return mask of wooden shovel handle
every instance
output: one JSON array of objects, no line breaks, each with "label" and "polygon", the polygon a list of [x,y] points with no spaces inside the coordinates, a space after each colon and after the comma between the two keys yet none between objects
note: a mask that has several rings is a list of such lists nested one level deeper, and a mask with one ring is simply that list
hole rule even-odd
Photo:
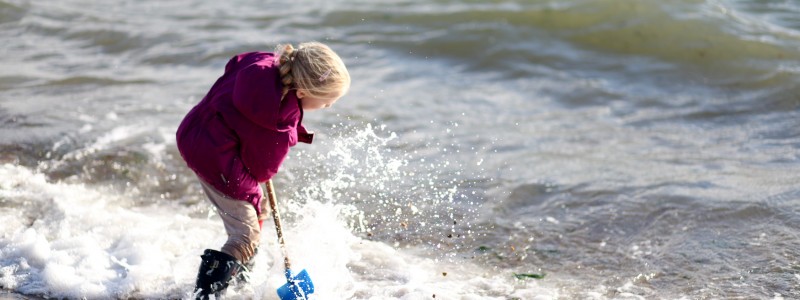
[{"label": "wooden shovel handle", "polygon": [[281,223],[279,213],[277,207],[277,201],[273,185],[271,180],[266,182],[268,198],[274,221],[278,240],[284,257],[285,270],[287,274],[287,279],[290,275],[288,274],[291,267],[290,261],[289,259],[287,250],[285,246],[284,238],[282,232]]}]

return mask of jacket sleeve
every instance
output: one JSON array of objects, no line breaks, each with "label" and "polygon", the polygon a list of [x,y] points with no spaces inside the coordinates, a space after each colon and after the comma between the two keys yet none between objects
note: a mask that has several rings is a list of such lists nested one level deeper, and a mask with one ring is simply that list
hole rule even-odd
[{"label": "jacket sleeve", "polygon": [[277,85],[281,82],[277,78],[277,72],[267,65],[257,64],[251,64],[238,70],[235,79],[231,96],[233,106],[244,119],[228,121],[237,124],[234,128],[239,136],[241,159],[248,172],[260,182],[268,180],[277,173],[280,166],[288,154],[293,139],[292,132],[289,128],[282,130],[278,128],[278,124],[281,101],[280,100],[280,89]]},{"label": "jacket sleeve", "polygon": [[263,182],[272,178],[278,171],[289,152],[290,146],[290,134],[287,132],[279,132],[266,129],[261,129],[257,134],[259,138],[241,139],[241,147],[240,154],[243,162],[249,173],[253,175],[259,182]]}]

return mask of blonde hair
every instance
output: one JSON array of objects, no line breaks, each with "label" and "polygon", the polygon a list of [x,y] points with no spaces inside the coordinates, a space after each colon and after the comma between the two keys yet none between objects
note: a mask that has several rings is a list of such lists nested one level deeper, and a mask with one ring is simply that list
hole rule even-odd
[{"label": "blonde hair", "polygon": [[283,85],[282,100],[290,89],[303,89],[310,95],[316,97],[333,97],[337,98],[347,93],[350,86],[350,76],[342,59],[328,46],[318,42],[300,43],[296,49],[290,44],[282,44],[277,46],[275,51],[278,58],[280,74]]}]

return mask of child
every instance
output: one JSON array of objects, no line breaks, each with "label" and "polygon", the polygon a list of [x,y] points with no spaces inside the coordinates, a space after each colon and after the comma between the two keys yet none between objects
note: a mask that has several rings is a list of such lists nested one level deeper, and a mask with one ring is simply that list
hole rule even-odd
[{"label": "child", "polygon": [[244,53],[233,57],[226,65],[224,74],[215,82],[206,96],[184,118],[176,134],[179,151],[187,164],[199,177],[203,190],[222,218],[228,238],[220,251],[205,249],[199,270],[195,290],[196,297],[205,299],[212,293],[219,296],[227,287],[231,277],[246,270],[244,266],[253,256],[260,240],[262,191],[258,184],[273,178],[291,148],[298,142],[311,143],[313,136],[301,124],[304,111],[329,107],[348,91],[350,83],[349,73],[340,57],[324,44],[310,42],[301,44],[296,49],[291,45],[278,45],[276,53],[258,52]]}]

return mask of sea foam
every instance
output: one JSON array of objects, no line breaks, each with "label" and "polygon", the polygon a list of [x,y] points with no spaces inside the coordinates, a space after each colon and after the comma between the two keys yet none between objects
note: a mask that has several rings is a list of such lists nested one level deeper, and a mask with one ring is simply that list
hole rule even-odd
[{"label": "sea foam", "polygon": [[[225,233],[218,217],[192,217],[193,208],[165,202],[142,207],[131,206],[125,196],[87,185],[49,182],[45,176],[21,166],[0,164],[0,178],[6,178],[0,185],[0,210],[4,218],[0,243],[0,285],[5,289],[21,293],[48,297],[100,299],[115,298],[190,298],[202,249],[217,248],[224,243]],[[435,295],[439,299],[491,299],[553,297],[558,294],[533,282],[520,282],[488,271],[469,263],[447,262],[412,254],[378,241],[367,240],[354,235],[342,216],[352,209],[348,205],[310,201],[291,208],[299,211],[292,223],[284,224],[287,247],[296,272],[306,268],[316,286],[315,299],[429,299]],[[275,289],[284,283],[282,257],[272,224],[267,222],[262,233],[262,242],[249,283],[234,285],[226,296],[231,299],[277,299]]]}]

